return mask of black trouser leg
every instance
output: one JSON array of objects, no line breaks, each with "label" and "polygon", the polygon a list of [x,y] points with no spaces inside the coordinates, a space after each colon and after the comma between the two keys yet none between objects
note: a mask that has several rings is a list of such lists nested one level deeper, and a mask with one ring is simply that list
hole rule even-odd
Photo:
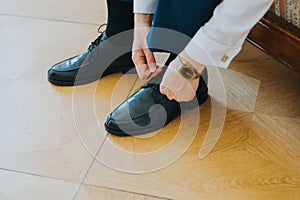
[{"label": "black trouser leg", "polygon": [[120,33],[124,31],[129,30],[134,28],[134,21],[133,6],[133,2],[129,0],[107,0],[107,13],[108,11],[107,26],[106,33],[108,36],[112,36],[116,34]]}]

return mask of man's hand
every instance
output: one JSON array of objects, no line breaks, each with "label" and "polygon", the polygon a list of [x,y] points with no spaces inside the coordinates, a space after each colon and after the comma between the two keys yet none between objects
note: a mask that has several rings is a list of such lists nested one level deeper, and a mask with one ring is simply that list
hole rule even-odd
[{"label": "man's hand", "polygon": [[137,72],[140,78],[142,79],[146,79],[148,78],[157,76],[162,70],[162,69],[157,67],[155,58],[153,54],[149,49],[147,43],[147,37],[149,33],[153,18],[153,14],[135,14],[135,24],[134,35],[133,48],[132,59],[136,67]]},{"label": "man's hand", "polygon": [[[174,62],[171,62],[166,72],[160,85],[160,92],[168,97],[169,100],[175,100],[178,102],[187,102],[192,100],[195,96],[199,83],[199,78],[195,79],[187,79],[182,76],[178,70],[178,66],[180,62],[176,62],[176,60],[172,61]],[[190,59],[184,51],[175,59],[180,59],[181,62],[185,65],[193,67],[200,73],[202,72],[206,65],[202,65]]]}]

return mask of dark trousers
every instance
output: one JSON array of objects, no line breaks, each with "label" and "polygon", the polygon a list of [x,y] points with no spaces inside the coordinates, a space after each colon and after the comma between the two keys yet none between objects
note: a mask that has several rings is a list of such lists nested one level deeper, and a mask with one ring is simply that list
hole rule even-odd
[{"label": "dark trousers", "polygon": [[[202,26],[212,17],[214,9],[220,2],[220,0],[162,0],[158,0],[156,6],[153,24],[152,28],[148,37],[148,44],[150,48],[158,46],[167,39],[170,40],[169,43],[174,43],[179,42],[181,50],[188,44],[188,40],[176,41],[175,37],[173,42],[171,38],[162,37],[160,32],[155,29],[156,27],[160,28],[164,28],[176,31],[182,33],[186,35],[190,38],[194,36],[194,35],[199,29]],[[129,3],[133,3],[133,0],[118,0],[120,1]],[[128,17],[127,15],[123,17]]]}]

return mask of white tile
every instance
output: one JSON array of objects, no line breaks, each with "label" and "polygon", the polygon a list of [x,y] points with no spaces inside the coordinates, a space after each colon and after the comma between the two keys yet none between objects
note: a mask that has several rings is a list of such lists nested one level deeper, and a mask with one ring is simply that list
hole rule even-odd
[{"label": "white tile", "polygon": [[[47,71],[52,64],[82,51],[89,44],[89,40],[94,37],[97,26],[39,20],[24,18],[0,16],[1,30],[3,30],[3,37],[0,38],[0,43],[5,47],[0,49],[1,56],[0,63],[0,68],[2,72],[0,78],[0,90],[2,97],[0,100],[0,135],[2,139],[0,141],[0,167],[6,168],[75,181],[79,181],[85,174],[87,169],[92,161],[92,157],[87,150],[78,136],[73,117],[72,102],[72,91],[58,87],[50,85],[46,78]],[[96,152],[101,144],[101,137],[100,140],[94,140],[92,151]]]},{"label": "white tile", "polygon": [[71,182],[52,179],[24,174],[0,170],[0,200],[7,200],[11,199],[18,200],[28,200],[55,199],[59,200],[66,199],[72,199],[79,185]]},{"label": "white tile", "polygon": [[5,14],[21,16],[42,18],[58,20],[63,20],[75,22],[90,23],[99,24],[105,22],[106,14],[106,0],[83,1],[85,0],[66,0],[62,1],[56,0],[49,1],[45,0],[16,0],[12,1],[6,0],[1,0],[0,14]]}]

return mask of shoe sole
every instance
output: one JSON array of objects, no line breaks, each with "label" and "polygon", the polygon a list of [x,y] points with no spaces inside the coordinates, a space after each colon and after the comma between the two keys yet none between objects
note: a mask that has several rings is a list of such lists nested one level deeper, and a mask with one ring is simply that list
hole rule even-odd
[{"label": "shoe sole", "polygon": [[97,76],[90,77],[85,79],[75,81],[73,80],[67,81],[69,80],[58,80],[48,76],[47,78],[49,82],[55,85],[60,86],[72,86],[81,85],[93,82],[100,79],[101,78],[114,73],[122,73],[124,74],[131,70],[129,69],[135,68],[131,66],[130,67],[126,66],[116,66],[109,70],[104,72],[101,77]]},{"label": "shoe sole", "polygon": [[[107,126],[106,121],[104,125],[106,131],[112,134],[112,135],[119,136],[132,136],[144,134],[150,133],[158,130],[162,128],[161,126],[157,127],[153,127],[141,128],[141,130],[131,130],[133,131],[129,134],[124,132],[125,131],[119,130],[111,129]],[[198,98],[198,102],[199,106],[203,104],[208,98],[208,92],[207,90]],[[191,107],[187,109],[190,110],[191,110],[195,108],[196,107]],[[169,122],[164,125],[165,127]]]}]

